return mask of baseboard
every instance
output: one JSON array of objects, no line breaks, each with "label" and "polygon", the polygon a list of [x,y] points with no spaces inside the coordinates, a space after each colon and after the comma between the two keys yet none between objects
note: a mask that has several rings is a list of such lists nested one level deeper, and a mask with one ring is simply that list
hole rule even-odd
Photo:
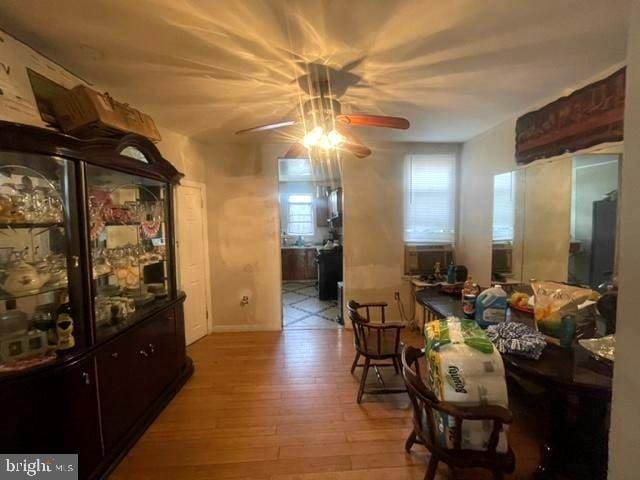
[{"label": "baseboard", "polygon": [[269,331],[281,331],[283,327],[279,326],[276,327],[262,324],[248,324],[244,325],[214,325],[210,333],[237,332]]}]

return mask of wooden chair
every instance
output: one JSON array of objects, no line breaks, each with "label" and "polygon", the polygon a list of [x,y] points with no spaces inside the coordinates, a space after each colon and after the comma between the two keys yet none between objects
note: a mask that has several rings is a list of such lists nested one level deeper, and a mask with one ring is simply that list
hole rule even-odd
[{"label": "wooden chair", "polygon": [[[408,346],[402,350],[402,373],[413,408],[413,430],[406,441],[405,448],[408,453],[415,443],[423,445],[432,453],[424,480],[434,480],[438,464],[441,460],[452,468],[484,468],[491,471],[495,480],[502,480],[505,473],[512,473],[515,467],[515,457],[510,447],[506,453],[496,453],[500,433],[504,424],[509,424],[512,420],[512,413],[508,409],[495,405],[473,406],[459,406],[438,400],[435,395],[421,379],[418,360],[425,355],[424,351]],[[492,421],[493,425],[487,449],[481,451],[462,449],[462,423],[469,420],[485,420]],[[454,417],[456,426],[453,449],[446,447],[439,440],[436,419],[434,415],[435,411]]]},{"label": "wooden chair", "polygon": [[[377,367],[393,367],[396,373],[400,374],[400,357],[401,351],[400,334],[405,325],[396,323],[385,323],[385,308],[387,304],[383,302],[360,304],[350,299],[348,303],[348,313],[353,325],[354,339],[356,354],[351,369],[352,374],[359,365],[363,368],[357,400],[360,404],[364,393],[371,394],[404,393],[406,389],[392,388],[387,388]],[[365,386],[369,369],[373,367],[383,388],[365,390]],[[371,321],[370,308],[380,308],[381,323],[375,323]],[[362,317],[358,310],[365,309],[366,317]],[[364,364],[357,364],[361,356],[365,358]],[[389,359],[391,363],[378,363]]]}]

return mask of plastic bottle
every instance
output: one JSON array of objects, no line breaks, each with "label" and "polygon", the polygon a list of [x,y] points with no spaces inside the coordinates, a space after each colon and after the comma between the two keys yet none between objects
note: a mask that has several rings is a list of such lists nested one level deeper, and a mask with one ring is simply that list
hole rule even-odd
[{"label": "plastic bottle", "polygon": [[478,295],[476,302],[475,318],[477,322],[482,328],[486,328],[491,325],[500,323],[505,321],[507,309],[507,294],[499,284],[494,287],[487,289]]},{"label": "plastic bottle", "polygon": [[447,270],[447,283],[451,284],[455,284],[456,282],[456,271],[455,266],[453,262],[451,262]]},{"label": "plastic bottle", "polygon": [[479,289],[478,285],[474,283],[471,275],[470,274],[464,284],[462,292],[462,308],[465,318],[475,319],[475,316],[477,295],[479,294]]}]

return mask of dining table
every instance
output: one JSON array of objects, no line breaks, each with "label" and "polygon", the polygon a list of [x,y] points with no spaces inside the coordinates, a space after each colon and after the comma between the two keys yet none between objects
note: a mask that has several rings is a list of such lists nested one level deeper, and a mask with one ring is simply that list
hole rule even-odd
[{"label": "dining table", "polygon": [[[609,416],[612,387],[612,366],[596,359],[575,341],[570,349],[551,343],[547,345],[538,360],[508,353],[501,354],[509,384],[515,383],[527,391],[527,385],[534,385],[543,392],[545,409],[551,424],[547,426],[546,439],[541,448],[541,458],[535,476],[539,480],[566,478],[586,480],[603,480],[607,478]],[[424,309],[421,316],[425,322],[451,317],[464,318],[460,295],[451,295],[434,286],[417,291],[415,297],[418,306]],[[506,321],[523,323],[535,328],[533,314],[508,307]]]}]

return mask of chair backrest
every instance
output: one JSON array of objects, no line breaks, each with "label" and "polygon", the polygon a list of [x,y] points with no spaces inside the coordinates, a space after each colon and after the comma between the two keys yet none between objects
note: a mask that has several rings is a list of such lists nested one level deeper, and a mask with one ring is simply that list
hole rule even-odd
[{"label": "chair backrest", "polygon": [[[396,325],[385,324],[385,303],[378,303],[360,304],[354,300],[350,300],[347,305],[348,314],[353,326],[355,348],[359,353],[369,356],[386,356],[388,352],[384,352],[385,340],[395,346],[394,353],[399,349],[400,341],[400,330],[404,327]],[[371,321],[370,308],[379,308],[381,312],[380,317],[381,323],[375,323]],[[360,310],[366,311],[366,318],[360,314]]]},{"label": "chair backrest", "polygon": [[[449,403],[439,401],[435,395],[423,381],[420,375],[419,360],[426,354],[421,350],[408,346],[403,349],[402,356],[402,375],[406,385],[414,413],[413,417],[414,431],[428,449],[449,457],[461,453],[462,447],[462,432],[463,422],[469,420],[488,420],[493,422],[493,426],[486,450],[487,455],[493,458],[496,454],[496,449],[503,423],[509,423],[511,415],[509,411],[498,406],[459,407]],[[446,445],[438,438],[436,412],[452,417],[455,421],[453,447]]]},{"label": "chair backrest", "polygon": [[353,300],[349,300],[347,307],[348,307],[348,314],[353,326],[355,349],[360,352],[367,352],[367,343],[368,331],[365,326],[370,322],[370,317],[369,310],[366,308],[367,317],[363,319],[358,310],[363,307],[357,302]]},{"label": "chair backrest", "polygon": [[419,360],[426,355],[423,351],[407,345],[403,350],[402,355],[402,374],[410,399],[413,411],[413,416],[414,432],[430,451],[440,451],[442,447],[436,436],[436,422],[434,412],[434,408],[438,402],[437,398],[429,388],[423,383],[420,373]]}]

